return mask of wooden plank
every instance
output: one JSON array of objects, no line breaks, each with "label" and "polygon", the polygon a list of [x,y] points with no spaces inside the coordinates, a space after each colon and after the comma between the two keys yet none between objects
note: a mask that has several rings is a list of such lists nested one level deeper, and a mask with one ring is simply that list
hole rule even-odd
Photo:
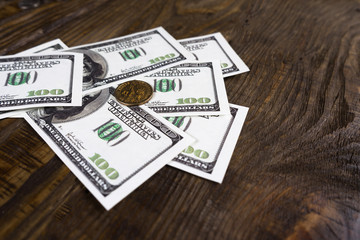
[{"label": "wooden plank", "polygon": [[12,54],[58,37],[70,46],[104,40],[155,27],[162,26],[178,39],[216,32],[221,32],[249,67],[250,72],[225,79],[229,102],[251,107],[223,183],[217,184],[168,167],[163,169],[108,212],[92,196],[28,124],[22,119],[0,119],[0,239],[360,239],[360,170],[360,81],[360,2],[356,0],[332,0],[304,1],[266,0],[182,1],[166,0],[133,1],[87,0],[48,1],[37,8],[23,11],[17,8],[17,1],[9,0],[0,2],[0,55]]}]

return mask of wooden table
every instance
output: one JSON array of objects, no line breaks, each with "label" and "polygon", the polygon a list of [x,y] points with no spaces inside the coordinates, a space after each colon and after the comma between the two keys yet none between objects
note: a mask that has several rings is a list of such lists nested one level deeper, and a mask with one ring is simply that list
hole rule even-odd
[{"label": "wooden table", "polygon": [[252,71],[225,79],[229,102],[250,107],[244,127],[238,141],[223,183],[217,184],[166,166],[108,212],[104,209],[29,125],[22,119],[9,118],[0,121],[0,239],[235,239],[360,239],[360,2],[356,0],[319,0],[315,1],[287,0],[231,0],[175,1],[155,0],[141,1],[87,0],[45,1],[35,9],[20,10],[15,0],[0,1],[0,55],[12,54],[59,37],[69,46],[95,42],[161,26],[178,39],[207,34],[220,31]]}]

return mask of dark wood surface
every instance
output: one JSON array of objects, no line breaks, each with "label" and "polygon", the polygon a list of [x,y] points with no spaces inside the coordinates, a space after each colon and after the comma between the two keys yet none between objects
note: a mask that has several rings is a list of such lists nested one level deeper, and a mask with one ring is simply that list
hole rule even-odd
[{"label": "dark wood surface", "polygon": [[0,119],[0,239],[235,239],[360,239],[360,16],[360,0],[272,0],[209,0],[197,1],[149,0],[145,1],[85,0],[47,1],[35,9],[20,10],[16,0],[0,0],[0,55],[12,54],[59,37],[70,47],[121,36],[155,27],[162,26],[177,39],[207,34],[220,31],[250,68],[251,72],[227,78],[225,82],[230,102],[251,108],[238,141],[223,183],[217,184],[166,166],[108,212],[100,205],[39,136],[23,119]]}]

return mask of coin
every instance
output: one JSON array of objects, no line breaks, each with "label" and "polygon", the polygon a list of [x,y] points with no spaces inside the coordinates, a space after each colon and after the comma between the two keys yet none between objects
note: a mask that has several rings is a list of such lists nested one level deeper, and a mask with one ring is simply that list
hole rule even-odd
[{"label": "coin", "polygon": [[151,85],[146,82],[138,80],[132,80],[121,84],[116,88],[115,92],[115,96],[118,101],[122,104],[128,106],[134,106],[143,104],[149,101],[151,98],[153,94],[153,90],[151,86]]}]

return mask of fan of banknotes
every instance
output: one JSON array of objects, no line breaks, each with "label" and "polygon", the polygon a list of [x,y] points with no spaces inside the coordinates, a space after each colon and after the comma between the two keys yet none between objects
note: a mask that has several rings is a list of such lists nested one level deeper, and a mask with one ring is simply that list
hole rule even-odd
[{"label": "fan of banknotes", "polygon": [[[11,117],[23,117],[36,131],[107,210],[111,208],[164,166],[169,165],[200,177],[221,183],[223,179],[249,108],[231,104],[229,104],[223,78],[250,71],[220,33],[212,34],[180,40],[176,40],[161,27],[117,38],[69,48],[59,38],[15,55],[0,57],[1,92],[0,97],[0,118]],[[142,105],[128,106],[119,101],[115,94],[119,85],[133,80],[142,81],[151,86],[151,97]],[[133,93],[135,97],[142,91],[138,90]]]}]

